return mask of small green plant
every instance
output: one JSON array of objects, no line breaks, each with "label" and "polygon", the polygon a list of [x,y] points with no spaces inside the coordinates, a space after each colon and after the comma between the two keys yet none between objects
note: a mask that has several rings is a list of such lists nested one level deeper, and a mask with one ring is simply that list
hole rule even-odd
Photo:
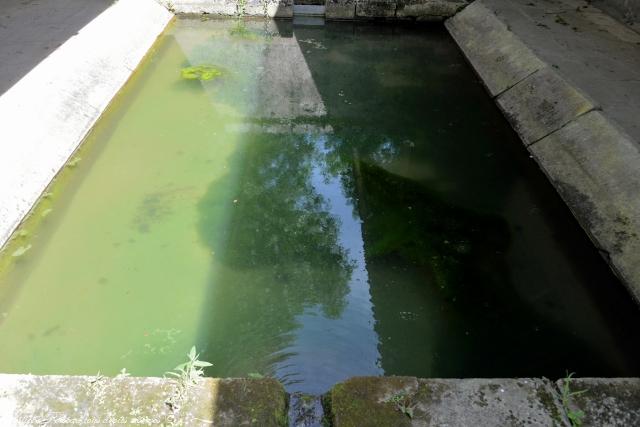
[{"label": "small green plant", "polygon": [[582,426],[582,422],[585,415],[583,411],[579,410],[573,410],[570,406],[570,401],[571,397],[579,395],[587,392],[587,390],[572,391],[570,384],[574,373],[567,373],[566,377],[563,380],[563,384],[561,392],[561,399],[562,405],[572,426],[573,427],[577,427]]},{"label": "small green plant", "polygon": [[208,362],[199,360],[199,355],[194,345],[188,354],[188,361],[175,367],[173,371],[165,373],[176,378],[176,387],[173,394],[164,402],[174,413],[179,410],[186,397],[186,394],[189,388],[197,384],[198,380],[204,376],[203,368],[213,365]]},{"label": "small green plant", "polygon": [[182,78],[189,80],[196,80],[207,81],[212,80],[219,77],[223,74],[221,70],[215,66],[207,65],[200,65],[196,66],[185,67],[181,69],[181,74]]},{"label": "small green plant", "polygon": [[236,15],[240,17],[244,16],[246,11],[247,0],[236,0]]},{"label": "small green plant", "polygon": [[196,384],[198,379],[204,376],[203,368],[211,366],[213,365],[208,362],[199,360],[199,355],[196,350],[196,346],[193,346],[188,354],[188,361],[175,367],[173,371],[167,372],[167,374],[176,377],[181,384],[185,386],[188,386]]},{"label": "small green plant", "polygon": [[127,368],[122,368],[118,375],[117,374],[116,378],[126,378],[130,376],[130,373],[125,369]]},{"label": "small green plant", "polygon": [[259,373],[251,372],[253,373],[248,373],[248,378],[253,379],[261,379],[265,376]]},{"label": "small green plant", "polygon": [[397,393],[387,400],[388,403],[393,403],[396,407],[396,409],[408,417],[408,418],[413,419],[415,406],[412,402],[410,397],[404,391],[400,391],[402,392]]}]

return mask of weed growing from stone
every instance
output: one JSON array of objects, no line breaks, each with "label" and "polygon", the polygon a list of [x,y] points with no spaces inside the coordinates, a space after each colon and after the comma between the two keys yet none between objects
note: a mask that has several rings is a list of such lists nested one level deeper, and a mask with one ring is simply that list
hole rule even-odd
[{"label": "weed growing from stone", "polygon": [[195,346],[193,346],[188,354],[188,360],[184,363],[180,364],[173,369],[175,370],[165,373],[175,378],[176,383],[176,387],[173,394],[165,402],[174,413],[179,410],[186,397],[188,390],[193,386],[197,385],[199,379],[204,376],[203,368],[213,365],[208,362],[200,360]]},{"label": "weed growing from stone", "polygon": [[178,382],[186,388],[186,387],[197,384],[198,379],[202,378],[204,375],[203,367],[208,367],[213,365],[208,362],[199,360],[199,355],[196,350],[196,346],[193,346],[188,354],[188,361],[175,367],[173,371],[167,372],[167,375],[170,375],[176,378]]},{"label": "weed growing from stone", "polygon": [[579,395],[584,393],[588,390],[571,391],[570,384],[574,373],[567,373],[566,377],[563,380],[563,386],[561,392],[561,399],[562,405],[572,426],[573,427],[577,427],[582,426],[582,422],[585,415],[583,411],[579,410],[574,410],[570,408],[569,402],[571,397]]},{"label": "weed growing from stone", "polygon": [[404,391],[397,393],[387,400],[388,403],[393,403],[396,407],[396,409],[411,419],[413,418],[415,405],[412,402],[410,397]]}]

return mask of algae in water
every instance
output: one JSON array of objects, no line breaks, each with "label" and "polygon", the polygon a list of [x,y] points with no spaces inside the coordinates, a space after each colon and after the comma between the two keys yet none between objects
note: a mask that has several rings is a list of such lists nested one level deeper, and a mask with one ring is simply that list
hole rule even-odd
[{"label": "algae in water", "polygon": [[181,73],[182,78],[189,80],[196,80],[207,81],[212,80],[221,76],[222,72],[219,68],[211,65],[200,65],[187,67],[182,68]]}]

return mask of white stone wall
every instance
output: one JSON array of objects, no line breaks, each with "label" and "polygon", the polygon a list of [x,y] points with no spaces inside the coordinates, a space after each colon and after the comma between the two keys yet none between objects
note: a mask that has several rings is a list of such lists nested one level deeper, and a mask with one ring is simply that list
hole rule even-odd
[{"label": "white stone wall", "polygon": [[121,88],[173,16],[170,12],[153,0],[119,0],[99,15],[36,66],[0,97],[0,247],[4,244],[35,203],[46,187],[81,143],[114,96]]}]

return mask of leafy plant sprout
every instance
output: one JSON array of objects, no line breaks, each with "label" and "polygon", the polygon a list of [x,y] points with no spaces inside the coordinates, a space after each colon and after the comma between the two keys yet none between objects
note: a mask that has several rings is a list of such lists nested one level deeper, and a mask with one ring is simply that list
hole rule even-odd
[{"label": "leafy plant sprout", "polygon": [[211,366],[213,365],[208,362],[200,360],[195,346],[193,346],[188,354],[188,361],[175,367],[173,371],[168,372],[166,374],[177,378],[180,384],[186,387],[197,384],[197,381],[204,376],[204,372],[203,368]]},{"label": "leafy plant sprout", "polygon": [[575,410],[571,409],[570,405],[570,401],[571,397],[579,395],[588,391],[586,390],[571,391],[570,385],[572,378],[575,373],[567,373],[566,377],[563,380],[563,384],[561,392],[561,399],[562,405],[565,411],[570,422],[572,427],[577,427],[582,426],[582,422],[585,415],[583,411],[579,410]]},{"label": "leafy plant sprout", "polygon": [[189,352],[187,362],[180,364],[174,368],[174,370],[166,373],[167,375],[175,377],[177,385],[172,395],[165,401],[166,405],[170,408],[173,414],[170,420],[170,425],[173,425],[173,416],[180,408],[186,397],[188,389],[198,383],[198,380],[204,376],[203,368],[213,365],[208,362],[199,360],[199,355],[194,345]]}]

